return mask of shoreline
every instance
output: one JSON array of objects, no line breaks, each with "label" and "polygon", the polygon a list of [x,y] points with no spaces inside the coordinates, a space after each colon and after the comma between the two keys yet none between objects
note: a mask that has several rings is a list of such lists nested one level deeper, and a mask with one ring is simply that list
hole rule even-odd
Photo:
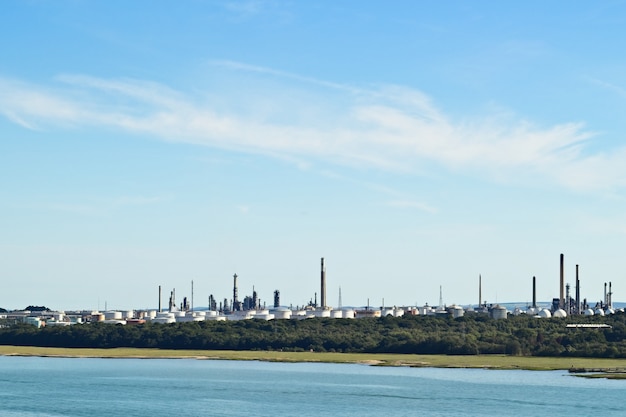
[{"label": "shoreline", "polygon": [[[361,353],[305,352],[255,351],[177,350],[138,348],[113,348],[107,349],[85,348],[60,348],[2,345],[0,349],[0,356],[11,356],[65,358],[137,359],[183,359],[206,360],[250,360],[291,363],[335,363],[358,364],[373,366],[433,367],[440,368],[470,368],[512,370],[571,370],[592,369],[596,371],[592,376],[603,375],[611,369],[610,375],[616,376],[624,374],[615,370],[626,370],[626,359],[582,358],[542,357],[527,357],[500,355],[428,355],[406,354]],[[582,376],[591,376],[591,374],[576,374]]]}]

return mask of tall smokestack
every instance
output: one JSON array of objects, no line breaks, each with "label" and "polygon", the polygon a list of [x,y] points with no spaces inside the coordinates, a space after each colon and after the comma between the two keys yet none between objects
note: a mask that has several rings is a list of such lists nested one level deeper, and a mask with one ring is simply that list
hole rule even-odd
[{"label": "tall smokestack", "polygon": [[536,278],[537,277],[533,276],[533,283],[532,302],[532,308],[536,309],[537,305],[536,304]]},{"label": "tall smokestack", "polygon": [[482,304],[482,281],[481,274],[479,274],[479,301],[478,306],[479,308]]},{"label": "tall smokestack", "polygon": [[608,305],[607,290],[607,284],[605,281],[604,286],[604,306]]},{"label": "tall smokestack", "polygon": [[233,299],[232,306],[231,310],[234,311],[236,308],[237,310],[238,300],[238,295],[237,278],[237,274],[235,273],[233,277],[234,278],[233,295]]},{"label": "tall smokestack", "polygon": [[158,290],[159,293],[158,298],[158,311],[160,312],[162,311],[161,302],[162,294],[161,285],[159,285]]},{"label": "tall smokestack", "polygon": [[579,270],[579,266],[577,263],[576,268],[576,290],[575,288],[576,293],[575,298],[576,296],[576,314],[580,314],[581,310],[580,291]]},{"label": "tall smokestack", "polygon": [[565,304],[564,295],[564,255],[560,253],[560,304],[559,308],[564,308]]},{"label": "tall smokestack", "polygon": [[322,256],[321,261],[321,308],[324,309],[327,307],[326,302],[326,271],[324,262],[324,258]]}]

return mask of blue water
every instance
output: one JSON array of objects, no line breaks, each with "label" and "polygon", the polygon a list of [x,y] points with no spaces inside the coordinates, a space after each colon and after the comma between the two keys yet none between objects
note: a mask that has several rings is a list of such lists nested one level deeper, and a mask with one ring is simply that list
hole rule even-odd
[{"label": "blue water", "polygon": [[626,412],[621,401],[626,390],[626,381],[591,380],[574,377],[565,372],[507,371],[462,369],[398,368],[337,364],[301,364],[181,359],[92,359],[0,357],[0,417],[115,416],[303,416],[449,416],[482,416],[583,415],[624,416]]}]

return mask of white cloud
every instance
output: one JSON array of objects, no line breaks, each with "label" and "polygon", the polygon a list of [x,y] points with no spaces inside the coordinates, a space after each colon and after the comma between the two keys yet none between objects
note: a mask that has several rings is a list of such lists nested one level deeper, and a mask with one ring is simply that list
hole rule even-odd
[{"label": "white cloud", "polygon": [[[263,154],[295,161],[304,169],[317,159],[336,164],[393,171],[420,173],[424,168],[436,166],[500,181],[536,181],[580,189],[624,187],[626,180],[626,148],[618,148],[606,153],[587,154],[585,144],[595,136],[580,121],[541,127],[524,120],[488,115],[482,119],[454,120],[433,104],[433,100],[422,92],[400,86],[388,86],[367,90],[338,85],[269,69],[225,61],[224,66],[252,72],[261,77],[259,91],[208,91],[206,96],[223,95],[220,99],[245,103],[240,107],[221,106],[205,97],[191,96],[156,83],[129,79],[106,80],[92,77],[63,75],[57,79],[63,83],[55,88],[43,87],[14,80],[0,79],[0,114],[26,128],[53,129],[60,127],[107,127],[160,138],[164,140]],[[289,80],[288,94],[276,93],[276,78]],[[271,88],[263,89],[263,77],[272,76]]]}]

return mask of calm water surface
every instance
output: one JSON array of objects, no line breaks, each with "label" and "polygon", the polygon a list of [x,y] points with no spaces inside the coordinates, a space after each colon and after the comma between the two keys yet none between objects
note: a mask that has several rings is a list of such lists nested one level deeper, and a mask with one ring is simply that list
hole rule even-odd
[{"label": "calm water surface", "polygon": [[574,377],[562,371],[505,371],[462,369],[396,368],[338,364],[301,364],[181,359],[91,359],[0,357],[0,417],[63,416],[107,417],[116,416],[360,416],[482,416],[581,415],[624,416],[626,412],[622,397],[626,392],[626,381],[590,380]]}]

